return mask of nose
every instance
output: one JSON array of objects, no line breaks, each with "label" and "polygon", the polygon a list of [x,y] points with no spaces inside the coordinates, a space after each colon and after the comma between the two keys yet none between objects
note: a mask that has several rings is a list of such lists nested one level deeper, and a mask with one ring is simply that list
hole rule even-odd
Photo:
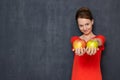
[{"label": "nose", "polygon": [[83,26],[83,30],[87,30],[86,26]]}]

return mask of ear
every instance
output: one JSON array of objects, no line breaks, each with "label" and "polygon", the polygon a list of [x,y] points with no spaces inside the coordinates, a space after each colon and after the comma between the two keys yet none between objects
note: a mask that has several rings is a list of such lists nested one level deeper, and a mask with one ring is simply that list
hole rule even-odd
[{"label": "ear", "polygon": [[94,23],[94,19],[92,19],[92,26]]}]

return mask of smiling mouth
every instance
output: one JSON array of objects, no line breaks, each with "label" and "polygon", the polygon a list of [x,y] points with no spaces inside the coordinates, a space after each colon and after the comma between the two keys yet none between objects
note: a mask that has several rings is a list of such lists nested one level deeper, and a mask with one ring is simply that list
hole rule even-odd
[{"label": "smiling mouth", "polygon": [[84,32],[88,32],[88,30],[84,30],[86,31],[82,31]]}]

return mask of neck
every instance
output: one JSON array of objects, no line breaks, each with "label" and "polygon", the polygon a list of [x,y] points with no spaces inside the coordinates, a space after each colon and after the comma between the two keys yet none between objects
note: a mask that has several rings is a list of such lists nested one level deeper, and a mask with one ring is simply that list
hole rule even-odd
[{"label": "neck", "polygon": [[82,36],[85,41],[87,41],[94,37],[95,37],[95,33],[94,35],[92,31],[90,34],[83,34],[83,36]]},{"label": "neck", "polygon": [[88,34],[83,34],[84,37],[91,37],[96,36],[92,33],[94,32],[92,32]]}]

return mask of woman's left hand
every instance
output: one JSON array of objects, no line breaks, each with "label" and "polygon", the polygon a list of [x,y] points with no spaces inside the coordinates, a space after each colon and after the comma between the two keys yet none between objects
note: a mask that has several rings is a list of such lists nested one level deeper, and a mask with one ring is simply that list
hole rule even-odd
[{"label": "woman's left hand", "polygon": [[97,50],[99,50],[99,48],[92,48],[86,47],[86,52],[88,55],[92,55],[91,56],[96,54]]}]

